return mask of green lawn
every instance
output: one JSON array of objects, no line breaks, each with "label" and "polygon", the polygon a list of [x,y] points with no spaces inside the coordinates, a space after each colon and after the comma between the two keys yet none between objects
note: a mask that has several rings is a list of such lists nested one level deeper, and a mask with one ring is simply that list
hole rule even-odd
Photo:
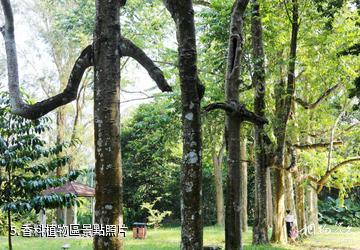
[{"label": "green lawn", "polygon": [[[244,234],[245,249],[268,250],[281,250],[290,249],[294,250],[317,249],[360,249],[360,228],[353,228],[350,233],[344,233],[337,231],[335,227],[329,227],[333,232],[318,234],[307,239],[302,242],[297,246],[283,245],[278,245],[255,247],[251,246],[251,233],[250,231]],[[179,244],[180,232],[179,228],[165,228],[167,229],[149,230],[147,240],[135,240],[131,238],[131,233],[129,232],[125,242],[125,246],[126,250],[172,250],[179,249]],[[30,238],[14,237],[13,242],[14,250],[54,250],[61,249],[61,247],[65,242],[71,245],[70,250],[88,250],[92,249],[92,243],[91,239],[81,238],[74,239],[64,238],[60,239],[38,238]],[[224,242],[224,237],[223,228],[219,227],[206,227],[204,233],[205,241],[205,245],[216,245],[223,246]],[[0,237],[0,250],[7,250],[7,237]]]}]

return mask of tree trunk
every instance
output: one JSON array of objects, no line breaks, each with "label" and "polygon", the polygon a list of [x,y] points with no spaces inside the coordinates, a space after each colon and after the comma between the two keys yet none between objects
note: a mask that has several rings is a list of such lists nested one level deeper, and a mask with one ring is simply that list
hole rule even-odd
[{"label": "tree trunk", "polygon": [[316,191],[313,187],[309,186],[308,187],[307,194],[308,218],[308,226],[313,225],[316,232],[319,228],[318,213],[318,195]]},{"label": "tree trunk", "polygon": [[285,242],[286,240],[285,233],[285,226],[284,222],[285,212],[285,176],[284,171],[285,170],[276,168],[274,172],[274,187],[275,191],[274,208],[274,216],[272,236],[271,240],[274,242]]},{"label": "tree trunk", "polygon": [[273,202],[272,187],[271,182],[272,184],[271,177],[271,170],[268,165],[266,176],[266,180],[267,198],[267,222],[268,228],[273,226]]},{"label": "tree trunk", "polygon": [[[267,191],[268,193],[267,181],[268,153],[265,148],[266,147],[264,139],[265,135],[264,125],[255,125],[255,156],[256,160],[255,167],[255,208],[253,232],[253,244],[264,244],[268,243],[268,225],[267,220],[268,198]],[[260,6],[257,0],[252,0],[252,23],[251,27],[252,35],[252,41],[254,64],[254,72],[252,81],[255,89],[254,110],[256,115],[265,116],[265,66],[264,61],[265,57],[264,52],[262,30],[262,26],[260,12]]]},{"label": "tree trunk", "polygon": [[[236,250],[243,249],[242,243],[241,220],[240,189],[242,185],[242,180],[240,174],[240,127],[242,120],[237,114],[227,112],[225,118],[225,133],[227,152],[227,165],[228,169],[227,174],[227,193],[225,223],[225,248],[230,250]],[[231,16],[230,31],[228,46],[227,69],[225,87],[225,99],[226,103],[239,104],[239,80],[241,68],[240,62],[242,57],[243,49],[243,38],[244,36],[243,31],[244,13],[249,1],[247,0],[239,0],[234,3]]]},{"label": "tree trunk", "polygon": [[224,209],[224,195],[223,190],[222,171],[221,166],[223,155],[224,146],[222,146],[218,156],[214,151],[213,156],[214,174],[214,178],[216,194],[216,204],[217,220],[217,224],[222,226],[225,224]]},{"label": "tree trunk", "polygon": [[[96,22],[94,36],[94,117],[96,173],[96,183],[95,196],[96,200],[95,209],[95,223],[102,225],[123,225],[122,210],[122,176],[120,146],[120,61],[119,53],[120,33],[120,2],[117,0],[96,0]],[[117,250],[123,248],[123,243],[120,236],[94,236],[94,250]]]},{"label": "tree trunk", "polygon": [[305,190],[303,181],[301,173],[298,173],[295,180],[296,181],[295,185],[296,199],[296,208],[297,224],[299,231],[304,228],[306,224],[305,211]]},{"label": "tree trunk", "polygon": [[247,152],[247,141],[245,137],[245,135],[243,135],[241,139],[240,148],[240,157],[241,161],[240,168],[240,174],[241,184],[240,193],[241,215],[241,221],[242,231],[245,232],[248,230],[248,215],[247,211],[248,201],[248,192],[247,188],[248,182],[248,173]]},{"label": "tree trunk", "polygon": [[12,228],[11,219],[11,212],[9,209],[7,214],[8,220],[8,246],[9,250],[13,250],[12,243],[11,228]]},{"label": "tree trunk", "polygon": [[181,177],[181,222],[182,226],[181,237],[181,250],[200,250],[203,246],[203,229],[202,206],[202,172],[201,147],[202,149],[200,104],[203,94],[204,88],[200,83],[197,70],[197,55],[193,5],[191,0],[175,1],[177,0],[165,0],[164,2],[176,24],[176,29],[178,45],[179,64],[179,73],[181,85],[182,116],[183,136],[183,153]]},{"label": "tree trunk", "polygon": [[[291,174],[289,171],[285,171],[285,208],[286,210],[290,210],[292,214],[296,217],[295,212],[295,206],[294,187],[292,172]],[[285,159],[285,166],[289,166],[288,157],[288,155],[286,155]]]},{"label": "tree trunk", "polygon": [[[284,159],[285,153],[285,145],[287,130],[287,125],[291,111],[293,99],[294,99],[295,85],[295,72],[298,34],[299,26],[299,21],[298,4],[297,0],[292,0],[292,28],[290,45],[289,62],[287,76],[287,85],[283,79],[282,73],[280,72],[281,79],[279,84],[276,89],[276,123],[274,123],[274,133],[277,140],[277,147],[275,153],[276,158],[275,163],[275,173],[274,177],[275,191],[275,198],[274,215],[275,213],[273,232],[272,237],[272,241],[277,242],[282,242],[286,240],[284,223],[285,207],[284,203],[285,187]],[[282,67],[280,64],[280,69],[282,72]]]}]

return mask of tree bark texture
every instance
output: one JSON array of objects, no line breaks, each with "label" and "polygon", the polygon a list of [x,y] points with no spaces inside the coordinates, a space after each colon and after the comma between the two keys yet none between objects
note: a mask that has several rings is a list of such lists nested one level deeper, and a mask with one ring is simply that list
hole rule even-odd
[{"label": "tree bark texture", "polygon": [[313,225],[316,232],[319,228],[318,213],[318,194],[314,188],[310,186],[308,186],[307,194],[306,199],[307,197],[307,202],[306,202],[308,209],[307,207],[307,212],[308,218],[307,216],[308,226]]},{"label": "tree bark texture", "polygon": [[11,217],[11,211],[9,210],[7,211],[8,227],[8,248],[9,250],[13,250],[12,243],[11,228],[12,228]]},{"label": "tree bark texture", "polygon": [[[297,221],[296,211],[295,206],[295,201],[294,184],[292,175],[293,174],[288,171],[286,171],[285,174],[285,186],[286,190],[285,199],[285,208],[286,210],[290,210],[291,212],[294,216],[296,221]],[[294,223],[296,224],[296,222]]]},{"label": "tree bark texture", "polygon": [[304,181],[302,177],[302,173],[298,173],[299,174],[296,174],[295,183],[295,187],[296,207],[295,205],[296,210],[297,224],[299,230],[303,229],[304,228],[306,224],[305,209],[305,186]]},{"label": "tree bark texture", "polygon": [[213,156],[214,174],[214,178],[216,194],[216,206],[217,220],[217,224],[222,226],[225,224],[224,199],[223,185],[222,170],[221,166],[222,164],[224,150],[225,144],[223,144],[220,149],[219,154],[216,154],[216,152],[213,152]]},{"label": "tree bark texture", "polygon": [[285,242],[286,240],[285,233],[284,235],[285,225],[284,219],[285,217],[285,170],[281,169],[275,169],[274,172],[274,180],[276,180],[274,184],[274,190],[275,194],[274,199],[274,208],[273,227],[272,236],[271,240],[274,242]]},{"label": "tree bark texture", "polygon": [[[268,237],[267,206],[268,201],[267,172],[268,163],[269,163],[265,139],[266,133],[264,129],[264,125],[255,125],[255,206],[254,220],[253,233],[253,244],[265,244],[269,242]],[[265,60],[262,31],[262,25],[260,11],[260,6],[257,0],[252,0],[252,19],[251,23],[252,43],[252,50],[254,65],[254,71],[252,79],[252,84],[255,90],[254,109],[255,114],[261,116],[265,116],[265,92],[266,88],[265,81]]]},{"label": "tree bark texture", "polygon": [[248,230],[248,215],[247,211],[248,203],[248,191],[247,187],[248,183],[248,172],[247,151],[247,142],[246,135],[242,134],[241,136],[240,151],[240,157],[241,161],[240,168],[240,174],[241,184],[240,193],[241,215],[241,221],[242,231],[245,232]]},{"label": "tree bark texture", "polygon": [[164,0],[165,5],[175,22],[178,45],[178,52],[179,62],[178,64],[181,87],[182,115],[183,137],[183,152],[181,178],[181,223],[182,227],[181,234],[181,250],[200,250],[203,246],[203,228],[202,205],[202,161],[201,150],[202,146],[200,104],[203,93],[203,88],[198,77],[197,64],[197,55],[193,5],[191,0],[175,1],[177,0]]},{"label": "tree bark texture", "polygon": [[[95,223],[103,225],[123,225],[122,210],[122,177],[120,147],[120,59],[119,55],[120,31],[120,3],[116,0],[96,0],[96,19],[94,37],[94,118],[95,144],[95,159],[96,183],[95,194],[96,198],[95,209]],[[118,236],[110,237],[95,236],[94,239],[94,250],[108,250],[123,249],[123,244],[122,239]]]}]

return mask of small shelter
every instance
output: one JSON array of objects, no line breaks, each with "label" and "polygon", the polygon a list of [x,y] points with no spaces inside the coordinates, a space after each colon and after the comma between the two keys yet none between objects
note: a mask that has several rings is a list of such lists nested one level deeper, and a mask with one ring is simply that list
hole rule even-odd
[{"label": "small shelter", "polygon": [[[54,194],[52,193],[59,194],[67,194],[72,193],[76,195],[78,197],[87,197],[91,199],[92,220],[94,223],[94,203],[95,189],[89,186],[80,183],[75,181],[71,181],[73,182],[68,182],[62,186],[47,189],[42,192],[45,195]],[[64,225],[73,224],[77,224],[77,206],[76,204],[70,208],[64,207],[63,211]],[[41,211],[40,216],[40,224],[46,224],[46,216],[45,211]],[[70,211],[67,210],[70,209]]]}]

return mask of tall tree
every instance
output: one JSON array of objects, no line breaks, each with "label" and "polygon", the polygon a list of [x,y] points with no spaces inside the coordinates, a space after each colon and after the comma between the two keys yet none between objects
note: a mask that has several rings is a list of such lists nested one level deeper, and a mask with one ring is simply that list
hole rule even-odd
[{"label": "tall tree", "polygon": [[[120,5],[124,5],[123,1],[114,1],[98,0],[97,2],[93,52],[94,68],[94,119],[95,141],[96,148],[95,153],[96,186],[95,191],[96,202],[95,205],[95,223],[99,224],[114,225],[123,225],[122,211],[123,207],[122,202],[122,174],[120,150],[120,59],[118,55],[121,53],[120,42]],[[121,249],[123,244],[120,237],[106,237],[96,236],[94,239],[94,250],[107,249]]]},{"label": "tall tree", "polygon": [[[91,66],[95,67],[94,97],[95,101],[94,110],[96,175],[96,196],[95,221],[100,224],[122,225],[122,179],[120,149],[120,115],[119,108],[120,56],[131,56],[147,69],[150,75],[156,82],[162,91],[171,91],[171,87],[167,84],[161,71],[144,52],[130,41],[122,37],[120,33],[120,7],[124,5],[126,1],[110,0],[96,0],[96,25],[94,35],[94,45],[87,46],[76,61],[69,78],[67,86],[62,93],[35,104],[28,104],[23,101],[20,90],[16,46],[14,31],[14,20],[10,0],[1,0],[6,25],[1,29],[4,38],[7,58],[8,84],[12,112],[30,119],[35,119],[44,115],[51,111],[76,99],[79,84],[86,69]],[[122,249],[122,241],[118,236],[94,237],[94,249]]]},{"label": "tall tree", "polygon": [[178,45],[178,64],[181,87],[182,113],[183,137],[183,152],[181,180],[181,223],[182,227],[181,234],[181,249],[202,249],[203,243],[202,195],[202,162],[201,151],[202,145],[201,130],[200,103],[204,93],[204,88],[201,84],[198,76],[197,63],[197,55],[193,5],[192,0],[185,0],[181,1],[171,0],[164,0],[164,4],[170,13],[176,25],[176,30]]},{"label": "tall tree", "polygon": [[267,123],[265,119],[257,115],[246,109],[243,105],[239,103],[239,95],[240,75],[243,66],[241,62],[243,54],[244,35],[243,30],[245,11],[249,1],[247,0],[238,0],[234,2],[232,9],[228,47],[227,65],[225,83],[225,103],[214,103],[209,105],[204,109],[207,111],[218,109],[222,109],[226,111],[225,122],[225,137],[227,153],[227,191],[225,223],[225,249],[242,249],[241,214],[240,193],[241,185],[240,162],[240,127],[242,122],[247,121],[257,124],[262,124]]},{"label": "tall tree", "polygon": [[291,17],[289,16],[291,23],[291,31],[290,48],[287,73],[287,82],[282,79],[282,75],[276,90],[276,121],[274,125],[274,132],[277,142],[277,146],[275,152],[275,163],[274,178],[275,194],[274,215],[275,213],[272,237],[272,241],[276,242],[285,241],[284,228],[285,206],[284,202],[285,196],[285,168],[284,163],[285,157],[287,126],[291,111],[291,109],[295,91],[295,70],[299,25],[299,6],[297,0],[291,0]]},{"label": "tall tree", "polygon": [[[268,187],[267,180],[268,182],[267,174],[269,162],[269,153],[267,149],[266,134],[265,129],[263,124],[259,124],[255,126],[255,155],[256,159],[255,166],[255,208],[253,232],[253,244],[264,244],[268,243],[268,224],[267,219]],[[265,116],[265,93],[266,89],[265,80],[265,59],[263,41],[261,16],[260,13],[260,5],[257,0],[253,0],[252,3],[252,25],[251,25],[253,58],[254,70],[252,79],[253,83],[252,83],[255,90],[254,109],[255,114],[261,116]]]}]

